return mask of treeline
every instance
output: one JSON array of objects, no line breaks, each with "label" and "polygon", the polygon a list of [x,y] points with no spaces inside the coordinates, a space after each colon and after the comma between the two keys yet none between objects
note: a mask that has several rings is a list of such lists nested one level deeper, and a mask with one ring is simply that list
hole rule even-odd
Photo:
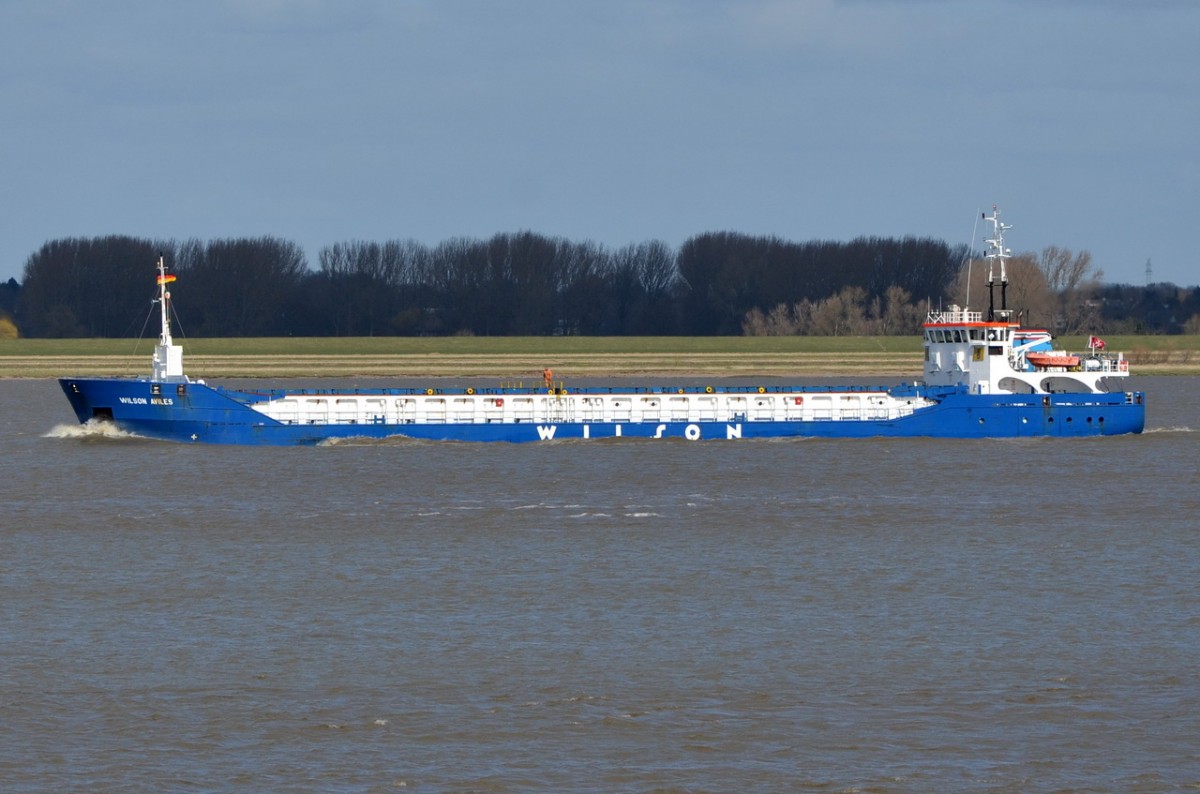
[{"label": "treeline", "polygon": [[154,266],[160,251],[178,278],[176,306],[184,332],[197,336],[350,336],[464,334],[491,335],[708,335],[741,333],[747,313],[784,301],[819,300],[851,284],[875,299],[896,285],[910,295],[940,296],[957,271],[964,253],[933,240],[871,238],[845,243],[793,243],[771,238],[724,233],[697,235],[676,251],[659,240],[610,249],[598,244],[522,232],[482,239],[456,238],[431,247],[412,240],[338,243],[321,249],[316,270],[310,269],[299,246],[276,238],[199,241],[148,240],[122,236],[59,239],[47,243],[27,260],[15,309],[22,335],[34,337],[118,337],[142,335],[154,295]]},{"label": "treeline", "polygon": [[[202,241],[149,240],[123,236],[60,239],[48,242],[26,260],[22,282],[0,285],[0,317],[28,337],[135,337],[154,333],[155,264],[161,252],[175,276],[180,333],[193,336],[551,335],[909,334],[917,330],[928,306],[962,302],[971,272],[972,306],[980,306],[981,270],[967,249],[928,239],[861,238],[850,242],[797,242],[725,232],[697,235],[675,250],[659,240],[613,248],[520,231],[486,239],[456,238],[431,246],[410,240],[335,243],[320,250],[315,270],[296,244],[272,237]],[[1040,257],[1027,257],[1034,286],[1018,297],[1010,291],[1010,306],[1036,306],[1029,318],[1056,329],[1082,324],[1099,331],[1178,332],[1198,313],[1196,290],[1175,290],[1170,309],[1163,309],[1163,295],[1130,287],[1102,286],[1088,256],[1049,249]]]}]

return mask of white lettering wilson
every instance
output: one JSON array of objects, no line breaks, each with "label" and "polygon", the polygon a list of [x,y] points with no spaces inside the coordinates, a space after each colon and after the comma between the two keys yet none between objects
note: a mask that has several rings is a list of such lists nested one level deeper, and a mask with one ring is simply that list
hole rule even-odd
[{"label": "white lettering wilson", "polygon": [[172,398],[166,397],[154,397],[150,398],[140,397],[118,397],[118,401],[123,404],[134,405],[145,405],[150,404],[157,405],[172,406],[174,403]]}]

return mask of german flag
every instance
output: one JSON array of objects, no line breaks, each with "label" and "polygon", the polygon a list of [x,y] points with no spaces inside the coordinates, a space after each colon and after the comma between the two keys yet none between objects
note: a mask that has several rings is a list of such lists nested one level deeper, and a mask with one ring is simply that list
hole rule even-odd
[{"label": "german flag", "polygon": [[157,278],[157,285],[164,285],[175,281],[177,277],[172,274],[167,274],[165,275],[159,275]]}]

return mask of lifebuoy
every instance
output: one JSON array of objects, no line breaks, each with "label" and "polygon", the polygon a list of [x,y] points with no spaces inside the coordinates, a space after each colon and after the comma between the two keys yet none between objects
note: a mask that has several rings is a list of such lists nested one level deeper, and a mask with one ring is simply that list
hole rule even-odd
[{"label": "lifebuoy", "polygon": [[803,405],[804,399],[803,401],[803,397],[797,396],[795,399],[795,404],[798,405]]},{"label": "lifebuoy", "polygon": [[474,395],[475,391],[472,387],[468,387],[466,390],[466,394],[469,395]]},{"label": "lifebuoy", "polygon": [[766,391],[765,387],[761,387],[761,386],[757,388],[758,393],[762,394],[766,392]]},{"label": "lifebuoy", "polygon": [[496,407],[503,407],[504,403],[504,402],[503,398],[497,398],[496,397],[495,402]]},{"label": "lifebuoy", "polygon": [[685,393],[685,389],[681,387],[677,390],[678,395],[679,394],[683,394]]},{"label": "lifebuoy", "polygon": [[427,388],[425,392],[427,396],[428,395],[433,395],[435,391],[431,388]]},{"label": "lifebuoy", "polygon": [[1127,372],[1129,368],[1128,360],[1123,359],[1119,361],[1119,371]]},{"label": "lifebuoy", "polygon": [[705,392],[709,394],[713,393],[713,387],[709,386],[705,386]]}]

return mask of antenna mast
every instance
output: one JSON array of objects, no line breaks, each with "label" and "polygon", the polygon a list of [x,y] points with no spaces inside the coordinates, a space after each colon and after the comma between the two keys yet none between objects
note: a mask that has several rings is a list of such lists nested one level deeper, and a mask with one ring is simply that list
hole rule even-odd
[{"label": "antenna mast", "polygon": [[[1011,313],[1008,309],[1006,294],[1008,283],[1006,268],[1007,259],[1011,257],[1011,250],[1004,247],[1003,234],[1013,226],[1000,222],[1000,210],[994,204],[992,216],[983,216],[983,220],[992,224],[993,231],[990,238],[984,239],[988,246],[988,250],[985,256],[989,263],[988,281],[989,301],[988,322],[995,321],[997,317],[1005,322],[1011,318]],[[1001,306],[998,312],[994,305],[994,290],[997,265],[999,270],[1001,290]]]}]

